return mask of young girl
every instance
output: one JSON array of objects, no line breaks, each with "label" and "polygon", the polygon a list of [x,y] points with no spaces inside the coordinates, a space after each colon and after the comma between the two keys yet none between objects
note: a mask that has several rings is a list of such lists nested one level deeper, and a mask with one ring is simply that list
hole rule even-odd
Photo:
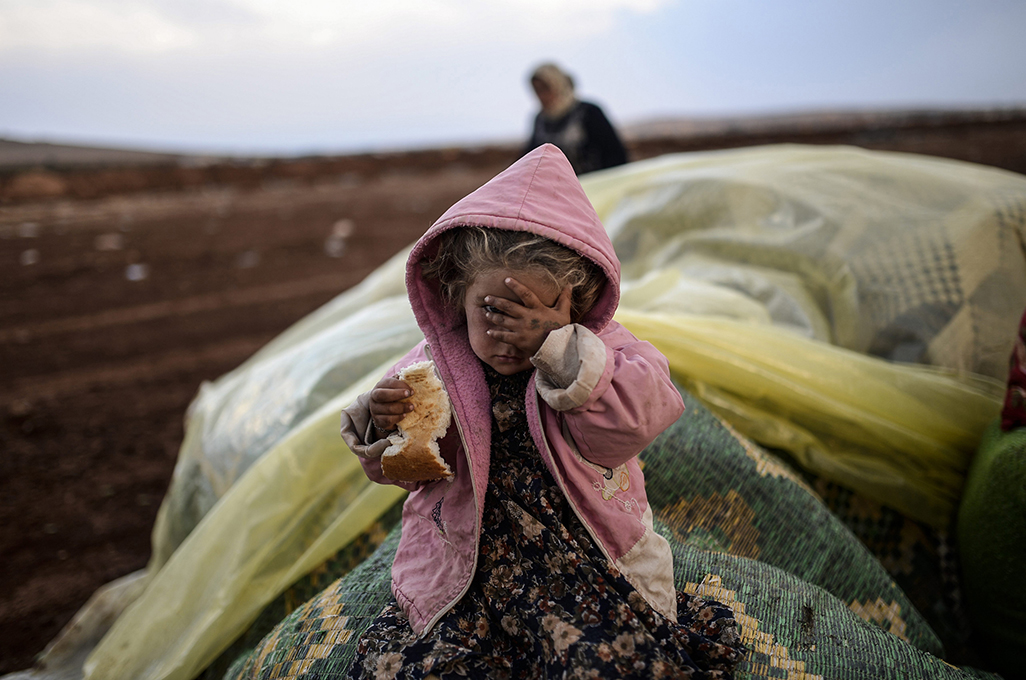
[{"label": "young girl", "polygon": [[[343,436],[374,482],[397,484],[412,491],[403,509],[402,534],[392,571],[393,604],[384,609],[361,640],[350,674],[357,678],[489,677],[727,677],[741,655],[733,614],[722,605],[675,593],[670,545],[655,531],[636,455],[683,412],[683,402],[670,380],[667,361],[651,344],[639,341],[612,319],[619,298],[619,265],[611,243],[566,158],[551,144],[536,149],[446,212],[417,243],[408,260],[406,281],[412,307],[426,339],[343,413]],[[382,475],[380,460],[388,434],[408,410],[409,387],[394,377],[401,367],[431,358],[452,402],[454,424],[440,442],[441,454],[455,474],[451,479],[417,483],[393,482]]]}]

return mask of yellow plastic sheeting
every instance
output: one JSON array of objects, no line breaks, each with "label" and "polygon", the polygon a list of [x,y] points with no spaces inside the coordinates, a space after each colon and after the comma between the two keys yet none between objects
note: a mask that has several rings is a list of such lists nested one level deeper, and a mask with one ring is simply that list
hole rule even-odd
[{"label": "yellow plastic sheeting", "polygon": [[953,517],[966,471],[984,426],[999,412],[1004,385],[983,377],[961,376],[922,366],[893,364],[773,328],[723,318],[641,313],[621,308],[616,318],[639,337],[650,341],[668,357],[673,375],[707,405],[745,435],[765,445],[788,450],[806,469],[842,483],[914,518],[946,528]]},{"label": "yellow plastic sheeting", "polygon": [[322,406],[391,356],[401,355],[422,338],[405,295],[404,270],[406,251],[393,257],[352,290],[346,291],[284,332],[238,368],[210,383],[205,383],[189,408],[185,439],[179,453],[170,489],[162,502],[153,533],[153,552],[149,567],[152,572],[160,568],[201,519],[247,469]]},{"label": "yellow plastic sheeting", "polygon": [[399,488],[374,484],[367,479],[357,457],[349,452],[339,435],[339,410],[376,383],[388,365],[377,366],[348,390],[322,406],[248,469],[203,519],[160,570],[152,574],[143,594],[122,614],[85,663],[85,678],[160,678],[188,680],[201,671],[239,636],[274,597],[355,538],[406,493]]},{"label": "yellow plastic sheeting", "polygon": [[[639,280],[655,271],[674,269],[687,281],[719,288],[762,308],[773,324],[859,352],[901,362],[928,364],[1005,379],[1009,352],[1026,299],[1026,177],[994,168],[931,157],[839,147],[783,145],[714,152],[669,155],[586,176],[581,180],[617,248],[626,282]],[[742,311],[729,305],[710,310],[710,301],[691,287],[677,295],[661,294],[663,312],[670,302],[680,311],[736,316]]]}]

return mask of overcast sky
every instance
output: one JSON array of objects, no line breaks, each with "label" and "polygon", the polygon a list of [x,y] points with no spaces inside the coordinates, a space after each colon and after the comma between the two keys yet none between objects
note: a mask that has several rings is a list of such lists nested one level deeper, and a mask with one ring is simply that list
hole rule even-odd
[{"label": "overcast sky", "polygon": [[575,75],[581,97],[600,103],[615,122],[623,124],[661,117],[790,112],[831,108],[960,107],[1026,105],[1026,0],[0,0],[0,136],[179,150],[249,153],[320,153],[518,139],[525,135],[536,106],[525,76],[540,61],[554,59]]}]

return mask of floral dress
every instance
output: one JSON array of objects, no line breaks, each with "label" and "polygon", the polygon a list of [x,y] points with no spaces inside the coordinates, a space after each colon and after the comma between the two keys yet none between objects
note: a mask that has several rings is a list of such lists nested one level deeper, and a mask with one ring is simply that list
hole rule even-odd
[{"label": "floral dress", "polygon": [[431,673],[441,678],[729,678],[743,651],[732,611],[721,604],[678,592],[678,624],[663,617],[634,589],[595,544],[544,464],[528,429],[524,402],[532,371],[505,377],[484,365],[492,402],[492,451],[477,572],[466,595],[420,640],[394,601],[383,610],[360,641],[350,674],[354,678],[422,678]]}]

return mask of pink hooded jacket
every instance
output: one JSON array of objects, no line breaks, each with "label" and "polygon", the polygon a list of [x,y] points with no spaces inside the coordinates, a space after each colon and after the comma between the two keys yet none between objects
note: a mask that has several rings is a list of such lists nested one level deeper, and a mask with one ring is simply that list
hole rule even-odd
[{"label": "pink hooded jacket", "polygon": [[609,279],[597,304],[577,323],[552,332],[531,361],[536,368],[526,404],[530,431],[545,463],[588,531],[608,558],[655,609],[675,622],[677,609],[669,544],[654,531],[637,454],[684,411],[682,399],[670,380],[667,360],[650,343],[640,341],[612,318],[619,299],[619,264],[608,236],[564,155],[554,146],[544,144],[449,209],[416,244],[407,263],[406,283],[412,307],[425,339],[395,366],[391,375],[407,364],[432,358],[452,402],[454,424],[440,443],[441,453],[455,474],[452,479],[426,483],[398,483],[383,477],[379,458],[389,443],[373,435],[366,393],[342,413],[342,437],[361,459],[370,480],[412,490],[403,508],[402,535],[392,570],[393,593],[418,634],[423,635],[465,594],[475,574],[491,452],[491,408],[482,365],[471,349],[462,313],[442,304],[435,281],[424,280],[420,265],[438,250],[437,235],[454,227],[472,225],[540,234],[570,248],[598,264]]}]

